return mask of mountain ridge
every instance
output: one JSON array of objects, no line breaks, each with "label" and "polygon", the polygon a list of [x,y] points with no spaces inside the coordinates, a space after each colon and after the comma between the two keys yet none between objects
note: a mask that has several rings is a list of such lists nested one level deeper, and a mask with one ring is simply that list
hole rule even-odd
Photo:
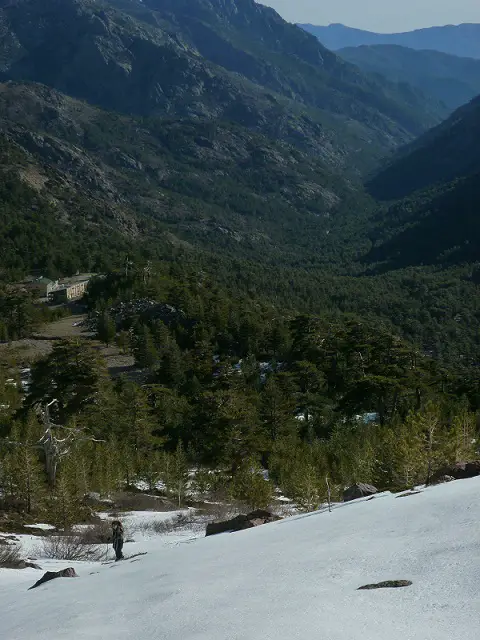
[{"label": "mountain ridge", "polygon": [[442,101],[451,111],[468,102],[480,93],[480,59],[465,58],[431,50],[417,50],[397,45],[362,45],[357,47],[351,47],[338,50],[338,54],[345,59],[361,68],[364,72],[381,74],[393,82],[406,82],[430,95],[435,99]]},{"label": "mountain ridge", "polygon": [[371,194],[386,201],[399,200],[385,207],[377,217],[376,230],[371,236],[375,243],[367,258],[371,263],[380,263],[380,270],[396,269],[417,265],[430,265],[443,266],[478,263],[480,257],[478,246],[480,235],[480,220],[478,216],[478,203],[480,199],[480,160],[477,143],[480,132],[480,95],[474,100],[455,111],[445,122],[425,134],[404,150],[382,171],[369,182],[367,186]]},{"label": "mountain ridge", "polygon": [[430,27],[407,32],[387,34],[366,31],[349,27],[341,24],[334,24],[327,26],[320,26],[309,24],[299,24],[299,26],[315,36],[328,48],[335,51],[341,48],[364,45],[395,44],[416,49],[430,49],[463,57],[480,58],[480,24],[472,23],[465,23],[457,25],[450,25]]}]

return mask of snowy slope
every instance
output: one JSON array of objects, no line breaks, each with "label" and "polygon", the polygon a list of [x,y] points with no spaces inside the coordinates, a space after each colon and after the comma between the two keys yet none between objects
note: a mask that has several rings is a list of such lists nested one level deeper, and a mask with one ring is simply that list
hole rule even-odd
[{"label": "snowy slope", "polygon": [[[0,636],[2,640],[91,640],[433,640],[478,640],[480,615],[480,479],[453,482],[402,499],[386,494],[373,500],[344,504],[332,511],[304,515],[243,532],[199,539],[169,547],[149,548],[149,554],[133,561],[85,570],[78,579],[59,579],[30,592],[25,590],[33,581],[30,573],[9,582],[0,579]],[[356,591],[361,585],[390,579],[410,579],[414,585],[403,589]]]}]

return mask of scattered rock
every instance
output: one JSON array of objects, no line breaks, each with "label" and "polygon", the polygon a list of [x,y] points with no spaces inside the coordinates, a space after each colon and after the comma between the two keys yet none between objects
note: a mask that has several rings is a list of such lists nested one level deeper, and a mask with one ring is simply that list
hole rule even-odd
[{"label": "scattered rock", "polygon": [[360,498],[370,496],[378,492],[377,488],[372,485],[367,484],[363,483],[358,483],[346,489],[343,494],[343,501],[346,502]]},{"label": "scattered rock", "polygon": [[206,536],[214,535],[226,532],[232,532],[239,531],[276,521],[282,519],[269,511],[261,510],[257,510],[247,514],[241,514],[229,520],[225,521],[208,523],[206,529]]},{"label": "scattered rock", "polygon": [[402,493],[396,496],[396,498],[401,498],[410,496],[422,493],[423,492],[419,490],[413,491],[414,490],[403,493]]},{"label": "scattered rock", "polygon": [[19,569],[32,568],[38,570],[42,570],[42,567],[35,563],[23,560],[20,560],[17,567],[15,567]]},{"label": "scattered rock", "polygon": [[63,577],[79,577],[76,573],[74,568],[70,567],[56,572],[48,571],[32,586],[28,589],[30,590],[35,588],[46,582],[56,578]]},{"label": "scattered rock", "polygon": [[468,462],[460,462],[443,468],[433,475],[428,484],[438,484],[444,482],[448,482],[452,480],[473,478],[480,475],[480,460]]},{"label": "scattered rock", "polygon": [[378,583],[373,584],[369,584],[359,587],[358,590],[366,590],[386,588],[395,588],[411,586],[412,582],[408,580],[394,580],[392,581],[386,581]]}]

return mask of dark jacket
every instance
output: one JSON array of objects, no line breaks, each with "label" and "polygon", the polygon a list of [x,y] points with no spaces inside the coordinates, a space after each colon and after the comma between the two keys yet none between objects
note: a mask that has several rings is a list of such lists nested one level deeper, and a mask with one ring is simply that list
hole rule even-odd
[{"label": "dark jacket", "polygon": [[113,526],[113,533],[112,540],[113,546],[114,548],[120,544],[123,543],[124,539],[124,531],[122,526],[120,523],[117,525]]}]

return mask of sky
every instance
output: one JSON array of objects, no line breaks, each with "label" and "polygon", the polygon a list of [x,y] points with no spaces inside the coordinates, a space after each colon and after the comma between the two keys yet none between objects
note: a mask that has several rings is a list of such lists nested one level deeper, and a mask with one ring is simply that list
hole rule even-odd
[{"label": "sky", "polygon": [[310,23],[318,25],[327,25],[331,23],[342,23],[349,26],[367,30],[387,33],[405,31],[436,25],[455,24],[466,22],[480,23],[480,0],[315,0],[256,0],[261,3],[273,7],[287,20],[291,22]]}]

